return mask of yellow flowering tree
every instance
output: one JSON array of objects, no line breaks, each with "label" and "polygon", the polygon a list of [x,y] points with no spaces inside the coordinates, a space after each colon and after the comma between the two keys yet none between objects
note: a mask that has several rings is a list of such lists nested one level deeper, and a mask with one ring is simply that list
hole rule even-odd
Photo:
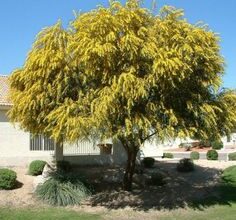
[{"label": "yellow flowering tree", "polygon": [[183,17],[183,11],[168,7],[161,9],[159,15],[153,15],[148,9],[142,8],[139,0],[128,0],[124,5],[117,1],[110,1],[110,6],[106,8],[100,6],[96,9],[79,15],[72,21],[68,30],[63,30],[59,23],[52,27],[47,28],[40,33],[22,68],[14,72],[11,77],[12,98],[14,105],[9,114],[13,122],[19,122],[22,128],[31,132],[45,134],[60,142],[64,141],[73,142],[82,138],[95,137],[102,139],[112,138],[120,141],[127,153],[128,160],[124,177],[124,189],[131,190],[136,158],[138,151],[145,141],[154,136],[160,139],[168,137],[201,137],[206,138],[209,134],[217,136],[227,134],[235,127],[236,117],[236,96],[234,91],[220,91],[221,81],[224,70],[224,61],[220,54],[219,41],[218,36],[202,24],[190,24]]}]

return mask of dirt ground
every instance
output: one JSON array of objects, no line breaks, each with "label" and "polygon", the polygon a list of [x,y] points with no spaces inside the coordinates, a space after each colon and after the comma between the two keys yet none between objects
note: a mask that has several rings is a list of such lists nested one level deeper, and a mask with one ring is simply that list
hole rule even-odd
[{"label": "dirt ground", "polygon": [[[104,190],[96,193],[79,207],[70,207],[70,208],[81,211],[96,213],[105,213],[106,218],[109,219],[113,217],[108,213],[113,213],[112,216],[115,216],[120,219],[129,219],[129,212],[134,218],[137,213],[139,213],[139,217],[148,212],[153,213],[149,216],[155,215],[154,213],[158,212],[158,213],[173,209],[191,206],[193,199],[203,200],[210,196],[214,195],[215,188],[219,182],[219,177],[222,170],[231,165],[236,165],[236,162],[232,162],[199,160],[195,162],[196,171],[189,173],[178,173],[176,170],[176,161],[163,161],[157,162],[152,170],[159,170],[167,174],[167,184],[162,187],[155,186],[142,188],[135,188],[132,193],[118,190],[113,187],[108,187]],[[27,168],[16,167],[12,169],[17,172],[18,185],[16,189],[7,191],[3,190],[0,190],[0,206],[21,207],[38,207],[39,205],[44,206],[44,205],[35,199],[33,195],[35,177],[27,175]],[[89,168],[90,172],[98,176],[105,175],[104,168]],[[107,187],[112,185],[112,183],[106,183]],[[124,210],[126,210],[125,215],[124,214]]]}]

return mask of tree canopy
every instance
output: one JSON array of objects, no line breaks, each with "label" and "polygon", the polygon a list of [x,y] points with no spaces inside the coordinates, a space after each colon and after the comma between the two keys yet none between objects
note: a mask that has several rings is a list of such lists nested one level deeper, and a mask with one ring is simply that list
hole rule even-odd
[{"label": "tree canopy", "polygon": [[[226,90],[221,90],[222,78],[224,71],[224,60],[220,53],[219,37],[204,24],[190,24],[184,17],[183,11],[169,6],[163,7],[157,15],[142,6],[139,0],[129,0],[123,5],[118,1],[110,1],[110,6],[106,8],[102,6],[89,12],[79,14],[71,23],[67,30],[62,28],[60,22],[53,26],[44,29],[37,37],[23,67],[13,72],[11,76],[11,97],[14,105],[9,114],[12,121],[20,123],[21,128],[33,132],[47,135],[58,141],[65,141],[72,142],[84,138],[95,136],[101,139],[110,138],[115,138],[121,141],[128,155],[128,160],[125,180],[131,183],[137,152],[144,141],[155,135],[159,140],[168,137],[206,137],[213,134],[218,137],[228,133],[235,127],[236,119],[236,96],[234,91]],[[131,185],[126,183],[126,189],[130,189]]]}]

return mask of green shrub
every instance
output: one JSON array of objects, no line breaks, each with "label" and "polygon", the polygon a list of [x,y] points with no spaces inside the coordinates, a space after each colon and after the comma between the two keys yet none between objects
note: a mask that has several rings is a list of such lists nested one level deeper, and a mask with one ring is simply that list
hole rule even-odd
[{"label": "green shrub", "polygon": [[172,153],[163,153],[163,158],[170,158],[170,159],[174,157]]},{"label": "green shrub", "polygon": [[217,141],[219,140],[211,142],[212,149],[217,150],[219,150],[223,148],[223,142],[221,141]]},{"label": "green shrub", "polygon": [[166,176],[160,172],[156,172],[158,173],[153,173],[151,174],[151,178],[149,182],[148,183],[149,185],[162,186],[166,184],[165,178]]},{"label": "green shrub", "polygon": [[155,160],[154,158],[150,157],[145,157],[143,160],[144,167],[146,168],[150,168],[154,166]]},{"label": "green shrub", "polygon": [[88,197],[91,193],[89,189],[76,177],[71,175],[68,175],[64,173],[57,172],[53,174],[52,174],[50,178],[45,182],[41,185],[38,186],[35,193],[38,198],[46,202],[51,205],[63,206],[72,205],[76,205],[80,204],[82,200]]},{"label": "green shrub", "polygon": [[0,189],[4,189],[6,190],[13,189],[15,187],[16,183],[17,174],[13,170],[7,169],[0,169]]},{"label": "green shrub", "polygon": [[208,150],[207,155],[207,159],[210,160],[218,160],[218,155],[217,151],[213,149],[214,150]]},{"label": "green shrub", "polygon": [[71,166],[70,162],[66,161],[58,161],[56,162],[57,166],[57,169],[60,171],[70,172],[72,170],[72,166]]},{"label": "green shrub", "polygon": [[203,140],[199,142],[199,146],[202,147],[210,147],[211,145],[210,141],[208,140]]},{"label": "green shrub", "polygon": [[223,171],[222,178],[225,183],[235,185],[236,187],[236,165],[232,166],[231,166],[227,168]]},{"label": "green shrub", "polygon": [[230,161],[235,161],[236,159],[236,152],[232,153],[229,153],[228,158]]},{"label": "green shrub", "polygon": [[34,160],[36,161],[32,161],[29,166],[29,174],[34,176],[41,175],[43,171],[44,167],[46,164],[46,162],[41,160]]},{"label": "green shrub", "polygon": [[190,153],[190,158],[193,160],[197,160],[201,157],[200,156],[199,152],[195,151],[194,151]]},{"label": "green shrub", "polygon": [[192,160],[193,159],[185,158],[183,159],[181,159],[177,165],[177,170],[180,172],[189,172],[194,170],[194,164]]}]

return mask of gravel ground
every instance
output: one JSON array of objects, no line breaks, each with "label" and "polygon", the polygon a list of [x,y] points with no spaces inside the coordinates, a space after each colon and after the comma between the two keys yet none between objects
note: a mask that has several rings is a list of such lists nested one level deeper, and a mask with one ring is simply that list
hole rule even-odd
[{"label": "gravel ground", "polygon": [[[158,161],[154,169],[152,170],[161,170],[167,174],[167,184],[163,187],[151,187],[143,189],[135,189],[132,193],[110,189],[96,194],[92,197],[80,207],[74,207],[77,209],[92,212],[100,212],[106,210],[119,210],[128,209],[144,212],[151,209],[154,210],[159,210],[172,209],[180,207],[184,207],[194,198],[203,199],[212,193],[219,180],[219,175],[222,169],[232,165],[236,165],[236,162],[213,161],[201,160],[195,162],[196,166],[196,170],[191,173],[178,173],[176,170],[176,161],[173,160],[169,161]],[[3,190],[0,190],[0,206],[23,207],[28,206],[32,207],[37,206],[40,204],[33,196],[34,183],[36,178],[28,175],[26,168],[17,167],[13,168],[17,173],[18,185],[16,189],[7,191]],[[95,172],[99,175],[99,168],[95,168]]]},{"label": "gravel ground", "polygon": [[11,168],[17,173],[17,185],[16,189],[10,190],[0,190],[0,206],[12,206],[17,207],[28,206],[32,206],[34,205],[36,201],[33,197],[33,184],[35,177],[28,175],[27,174],[27,170],[26,168],[18,167],[13,167],[15,168]]}]

